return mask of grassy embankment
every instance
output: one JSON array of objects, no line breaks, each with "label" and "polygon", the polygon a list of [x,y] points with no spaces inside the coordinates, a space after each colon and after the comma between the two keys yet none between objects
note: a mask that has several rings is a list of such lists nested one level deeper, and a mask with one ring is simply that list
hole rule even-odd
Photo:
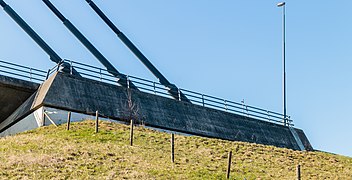
[{"label": "grassy embankment", "polygon": [[303,179],[352,179],[352,158],[320,152],[301,152],[275,147],[239,142],[235,142],[191,136],[175,135],[175,163],[170,163],[170,134],[155,131],[141,127],[135,127],[135,135],[134,146],[129,146],[129,126],[106,122],[100,122],[100,133],[94,134],[94,121],[86,121],[72,124],[70,131],[66,131],[64,125],[58,127],[50,126],[0,139],[0,179],[18,178],[33,179],[151,179],[225,179],[228,150],[233,151],[231,179],[295,179],[295,166],[301,163]]}]

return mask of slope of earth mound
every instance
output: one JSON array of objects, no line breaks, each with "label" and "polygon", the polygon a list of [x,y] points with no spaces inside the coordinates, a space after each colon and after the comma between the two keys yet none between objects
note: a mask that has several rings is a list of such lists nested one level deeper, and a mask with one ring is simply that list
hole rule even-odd
[{"label": "slope of earth mound", "polygon": [[268,146],[239,142],[235,142],[191,136],[175,135],[175,163],[171,162],[170,134],[156,131],[140,126],[134,128],[134,146],[129,146],[129,126],[100,120],[99,133],[95,134],[95,121],[85,121],[71,124],[71,129],[67,132],[65,124],[58,127],[50,126],[41,128],[16,135],[0,139],[0,179],[225,179],[228,159],[228,151],[232,151],[231,179],[296,179],[296,165],[301,164],[302,179],[352,179],[352,158],[321,152],[302,152]]}]

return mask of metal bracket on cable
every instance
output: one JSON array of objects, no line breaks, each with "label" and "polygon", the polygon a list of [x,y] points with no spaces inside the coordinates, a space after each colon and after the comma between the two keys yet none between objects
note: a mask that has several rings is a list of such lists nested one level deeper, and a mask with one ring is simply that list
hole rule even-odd
[{"label": "metal bracket on cable", "polygon": [[[65,17],[49,0],[43,0],[43,1],[48,8],[59,18],[67,29],[85,46],[98,60],[105,67],[109,73],[118,78],[119,78],[118,82],[121,86],[126,87],[127,87],[126,79],[126,75],[120,73],[98,50],[82,33],[67,19]],[[138,88],[131,82],[129,82],[131,88],[138,90]]]}]

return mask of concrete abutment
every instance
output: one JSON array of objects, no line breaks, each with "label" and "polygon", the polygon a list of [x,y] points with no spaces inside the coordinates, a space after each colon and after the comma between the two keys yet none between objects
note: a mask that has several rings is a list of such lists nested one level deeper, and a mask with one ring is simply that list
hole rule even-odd
[{"label": "concrete abutment", "polygon": [[[313,150],[307,138],[302,130],[294,128],[298,135],[294,137],[289,128],[285,126],[230,113],[184,102],[143,92],[133,90],[118,86],[59,72],[55,74],[42,84],[38,90],[30,97],[32,97],[22,111],[28,111],[31,115],[43,107],[46,109],[51,108],[64,111],[71,111],[80,114],[92,114],[97,110],[105,117],[112,119],[123,121],[128,121],[132,113],[138,122],[145,124],[147,126],[200,136],[230,140],[249,142],[287,148],[297,150],[301,149],[295,138],[299,138],[306,150]],[[22,116],[11,116],[0,124],[0,128],[4,122],[13,122],[18,122],[25,118]],[[135,108],[131,110],[127,104],[130,97]],[[17,114],[22,110],[17,109]],[[0,132],[4,131],[5,129],[0,129]],[[132,94],[129,97],[128,93]],[[21,114],[26,115],[26,113]]]}]

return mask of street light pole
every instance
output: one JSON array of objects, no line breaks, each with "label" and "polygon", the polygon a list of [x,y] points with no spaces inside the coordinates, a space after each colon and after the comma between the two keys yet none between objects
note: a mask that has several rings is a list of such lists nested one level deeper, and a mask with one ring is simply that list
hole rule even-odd
[{"label": "street light pole", "polygon": [[286,39],[285,34],[286,29],[285,28],[285,2],[281,2],[277,4],[278,7],[282,7],[283,11],[283,15],[282,19],[283,23],[282,25],[283,35],[282,41],[283,39],[282,46],[282,52],[283,70],[283,112],[284,116],[283,121],[284,119],[284,124],[285,126],[288,125],[287,119],[286,106],[286,69],[285,52],[286,48],[285,43]]}]

